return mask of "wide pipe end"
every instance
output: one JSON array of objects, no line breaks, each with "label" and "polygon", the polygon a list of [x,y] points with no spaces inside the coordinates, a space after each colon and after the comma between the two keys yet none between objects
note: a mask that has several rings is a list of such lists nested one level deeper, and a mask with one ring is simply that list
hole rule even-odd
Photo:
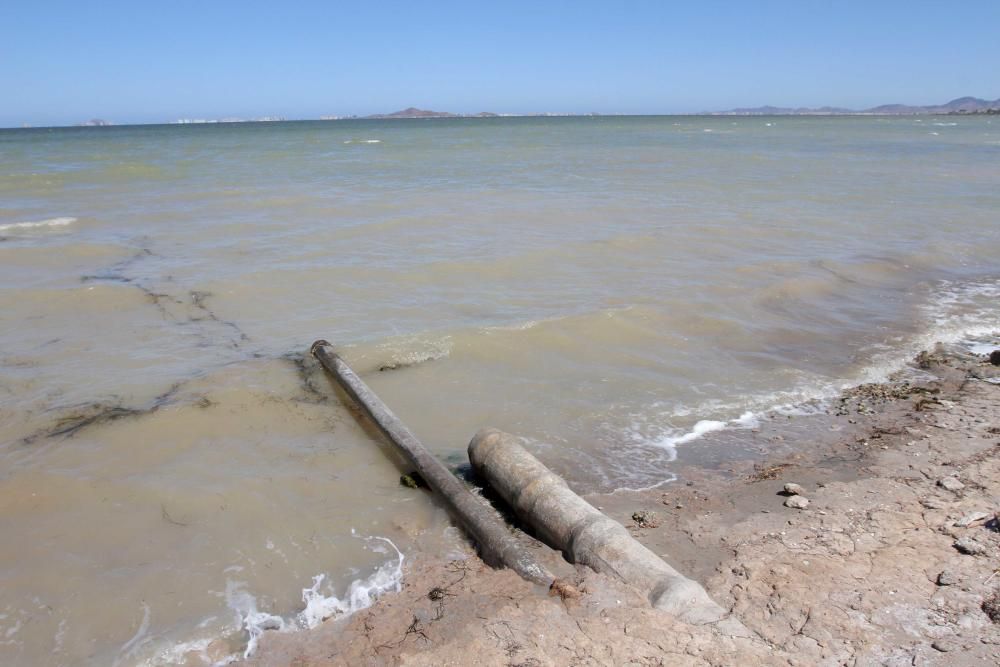
[{"label": "wide pipe end", "polygon": [[468,445],[468,454],[470,462],[477,473],[482,469],[483,464],[489,455],[502,440],[505,434],[501,431],[495,428],[486,427],[477,432]]}]

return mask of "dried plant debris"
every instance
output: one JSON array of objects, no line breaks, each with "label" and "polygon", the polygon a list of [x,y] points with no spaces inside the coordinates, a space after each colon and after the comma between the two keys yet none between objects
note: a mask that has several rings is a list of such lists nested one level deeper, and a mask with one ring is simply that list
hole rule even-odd
[{"label": "dried plant debris", "polygon": [[[21,443],[30,444],[42,438],[69,438],[88,428],[128,418],[137,418],[154,413],[162,407],[173,404],[185,382],[177,382],[144,406],[130,406],[123,404],[121,399],[94,402],[71,407],[50,426],[24,438]],[[194,404],[201,408],[209,408],[213,403],[203,395],[194,399]]]},{"label": "dried plant debris", "polygon": [[299,376],[301,388],[304,396],[291,399],[300,402],[318,404],[330,401],[330,394],[319,385],[319,379],[322,375],[320,364],[314,360],[312,356],[297,352],[290,352],[279,357],[284,361],[291,364]]},{"label": "dried plant debris", "polygon": [[[211,292],[203,290],[190,290],[186,296],[174,296],[168,293],[155,290],[138,278],[125,273],[134,264],[144,258],[155,255],[149,248],[143,248],[131,257],[115,264],[102,272],[81,276],[81,283],[108,282],[130,285],[141,291],[150,303],[156,307],[163,318],[180,324],[209,323],[223,326],[232,332],[228,342],[228,347],[237,348],[251,339],[235,322],[221,318],[207,305],[207,300],[212,296]],[[206,346],[218,344],[218,335],[209,335],[204,336]]]},{"label": "dried plant debris", "polygon": [[754,465],[754,471],[748,476],[748,480],[752,482],[756,482],[775,479],[779,477],[784,470],[792,465],[787,463],[771,464],[764,464],[758,463]]}]

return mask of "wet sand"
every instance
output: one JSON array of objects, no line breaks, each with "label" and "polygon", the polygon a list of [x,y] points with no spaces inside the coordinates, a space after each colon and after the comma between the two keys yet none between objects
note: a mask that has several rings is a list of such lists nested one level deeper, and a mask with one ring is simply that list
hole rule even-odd
[{"label": "wet sand", "polygon": [[[846,392],[827,414],[767,422],[748,436],[762,455],[708,469],[703,465],[713,446],[725,445],[710,438],[699,444],[699,465],[681,466],[678,482],[656,490],[588,496],[589,500],[628,527],[638,539],[701,584],[747,628],[746,636],[732,636],[713,626],[691,626],[650,608],[636,592],[610,578],[567,563],[545,546],[533,544],[558,573],[575,581],[583,595],[567,599],[552,597],[508,571],[490,570],[469,552],[466,558],[446,560],[424,554],[408,566],[401,593],[385,596],[372,606],[345,619],[332,619],[312,631],[264,634],[248,665],[640,665],[983,665],[1000,663],[1000,535],[995,514],[1000,506],[1000,369],[982,358],[940,349],[916,360],[926,378],[862,386]],[[804,509],[787,508],[783,486],[790,481],[803,486],[810,504]],[[229,647],[208,647],[222,657]]]}]

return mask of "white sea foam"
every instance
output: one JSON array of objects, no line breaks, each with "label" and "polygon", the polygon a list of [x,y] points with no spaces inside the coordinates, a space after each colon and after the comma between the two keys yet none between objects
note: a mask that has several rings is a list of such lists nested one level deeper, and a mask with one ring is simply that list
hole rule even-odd
[{"label": "white sea foam", "polygon": [[37,221],[29,221],[4,224],[0,225],[0,232],[6,231],[61,227],[67,226],[77,222],[77,218],[73,217],[58,217]]},{"label": "white sea foam", "polygon": [[284,618],[278,615],[260,611],[257,605],[257,600],[250,592],[246,590],[244,582],[235,582],[231,580],[227,582],[225,595],[227,604],[236,614],[238,623],[248,634],[248,641],[244,657],[249,657],[255,652],[260,636],[267,630],[285,631],[288,627]]},{"label": "white sea foam", "polygon": [[143,617],[139,628],[133,636],[126,642],[122,646],[117,657],[113,663],[113,667],[117,667],[122,661],[127,660],[135,655],[138,650],[152,639],[148,636],[149,632],[151,612],[148,604],[142,603]]},{"label": "white sea foam", "polygon": [[1000,339],[990,342],[971,340],[967,341],[963,346],[971,353],[979,355],[988,355],[1000,348]]},{"label": "white sea foam", "polygon": [[[633,440],[665,449],[669,452],[669,461],[676,460],[678,446],[692,443],[708,434],[726,429],[751,429],[759,427],[763,419],[775,416],[803,416],[825,412],[830,401],[849,388],[863,384],[885,382],[902,371],[911,370],[915,377],[921,373],[910,364],[917,353],[939,343],[959,346],[973,353],[982,355],[1000,347],[1000,312],[994,305],[1000,296],[1000,279],[988,279],[979,281],[961,282],[947,281],[940,284],[923,307],[924,333],[883,347],[881,351],[870,350],[871,360],[852,377],[840,379],[805,378],[789,390],[742,396],[728,402],[712,399],[696,406],[678,405],[666,412],[660,412],[656,419],[669,423],[674,418],[695,415],[710,415],[741,410],[741,416],[727,420],[701,419],[687,430],[670,427],[654,436],[649,436],[650,424],[640,425],[637,418],[630,431]],[[648,416],[640,419],[648,423]]]},{"label": "white sea foam", "polygon": [[377,345],[382,368],[387,367],[410,366],[445,358],[450,355],[453,345],[452,336],[445,336],[438,338],[424,338],[417,336],[406,336],[388,340]]},{"label": "white sea foam", "polygon": [[256,598],[247,591],[243,582],[227,581],[226,596],[227,604],[235,612],[238,625],[249,634],[244,658],[253,655],[263,632],[270,630],[282,632],[313,628],[329,618],[347,616],[370,606],[382,594],[401,590],[403,571],[404,555],[390,539],[382,537],[368,537],[364,540],[373,545],[368,548],[378,553],[389,553],[382,543],[395,550],[396,558],[378,567],[369,577],[353,581],[342,596],[338,596],[327,587],[327,594],[323,592],[326,574],[314,576],[311,586],[302,590],[303,610],[291,619],[259,610]]},{"label": "white sea foam", "polygon": [[239,660],[240,654],[234,653],[215,660],[209,656],[208,649],[215,640],[214,636],[178,643],[162,650],[153,657],[140,663],[142,667],[163,667],[182,664],[187,665],[192,664],[192,658],[200,659],[200,664],[213,667],[223,667]]},{"label": "white sea foam", "polygon": [[725,421],[707,419],[696,422],[690,430],[676,432],[670,435],[666,435],[656,440],[651,444],[670,450],[674,450],[674,457],[676,457],[675,451],[677,446],[689,443],[699,439],[707,434],[727,429],[751,429],[760,426],[760,417],[752,411],[745,411],[738,417]]}]

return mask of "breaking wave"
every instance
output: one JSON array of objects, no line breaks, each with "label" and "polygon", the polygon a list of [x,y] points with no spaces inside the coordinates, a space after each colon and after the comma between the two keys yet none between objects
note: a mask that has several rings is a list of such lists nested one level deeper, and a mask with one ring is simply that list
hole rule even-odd
[{"label": "breaking wave", "polygon": [[243,656],[249,658],[256,651],[261,635],[266,631],[286,632],[314,628],[324,621],[336,617],[345,617],[372,605],[377,598],[388,592],[398,592],[401,588],[405,556],[388,537],[375,537],[363,538],[375,545],[370,547],[375,552],[389,553],[379,541],[395,550],[396,558],[381,565],[369,577],[353,581],[342,596],[336,595],[329,586],[324,587],[326,576],[322,574],[315,576],[311,586],[302,590],[303,610],[290,619],[259,610],[256,598],[247,590],[242,582],[227,581],[226,596],[227,604],[236,614],[238,624],[247,633],[248,639]]},{"label": "breaking wave", "polygon": [[37,221],[29,221],[4,224],[0,225],[0,232],[22,229],[34,229],[43,228],[64,227],[77,222],[77,218],[73,217],[58,217]]},{"label": "breaking wave", "polygon": [[[1000,296],[1000,279],[991,278],[973,281],[943,281],[937,285],[919,310],[924,327],[922,332],[869,351],[869,362],[849,378],[811,378],[786,391],[741,396],[730,402],[709,401],[696,407],[676,406],[667,412],[651,406],[653,417],[633,415],[635,421],[630,429],[631,440],[666,450],[670,461],[676,460],[678,446],[694,442],[709,434],[726,429],[754,429],[771,417],[815,414],[826,410],[830,402],[847,389],[861,384],[885,382],[897,374],[912,368],[911,363],[915,355],[938,344],[958,347],[972,354],[984,355],[1000,347],[1000,313],[994,305]],[[717,415],[727,413],[740,415],[732,419],[702,418],[687,429],[672,426],[672,420],[693,415]],[[672,481],[668,476],[663,483]]]}]

